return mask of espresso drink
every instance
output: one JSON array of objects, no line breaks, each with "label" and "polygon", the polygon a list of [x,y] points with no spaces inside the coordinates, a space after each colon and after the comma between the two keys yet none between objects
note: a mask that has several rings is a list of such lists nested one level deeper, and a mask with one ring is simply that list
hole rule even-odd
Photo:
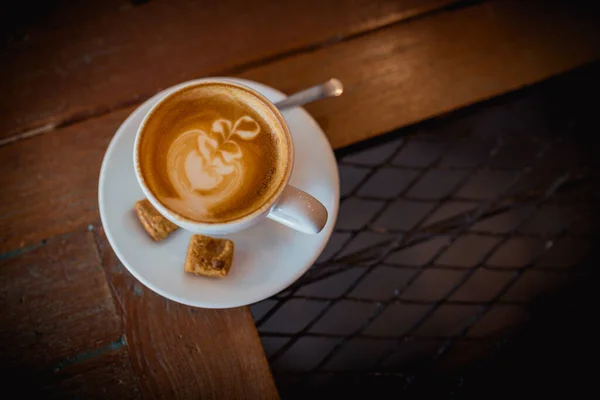
[{"label": "espresso drink", "polygon": [[272,107],[250,91],[238,86],[225,83],[211,83],[205,82],[185,88],[168,96],[148,116],[139,138],[138,165],[147,187],[166,208],[189,220],[205,223],[222,223],[238,219],[250,214],[267,204],[284,184],[290,167],[288,158],[289,144],[282,121]]}]

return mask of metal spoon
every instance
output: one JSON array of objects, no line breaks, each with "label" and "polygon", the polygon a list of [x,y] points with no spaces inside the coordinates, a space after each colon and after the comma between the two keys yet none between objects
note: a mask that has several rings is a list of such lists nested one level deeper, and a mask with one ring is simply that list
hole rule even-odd
[{"label": "metal spoon", "polygon": [[340,96],[343,92],[343,84],[337,79],[333,78],[320,84],[295,93],[289,96],[285,99],[275,103],[276,107],[281,110],[302,105],[326,98]]}]

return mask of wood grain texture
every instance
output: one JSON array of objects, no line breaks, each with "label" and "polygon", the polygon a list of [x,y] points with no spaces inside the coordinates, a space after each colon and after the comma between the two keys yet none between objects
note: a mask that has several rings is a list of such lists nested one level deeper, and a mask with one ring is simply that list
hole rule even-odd
[{"label": "wood grain texture", "polygon": [[214,310],[189,307],[167,300],[144,287],[128,273],[111,250],[102,228],[98,226],[95,232],[108,279],[121,309],[134,370],[138,375],[143,396],[147,399],[161,398],[204,399],[276,399],[278,395],[249,309],[245,307],[222,310]]},{"label": "wood grain texture", "polygon": [[112,348],[98,354],[83,355],[71,363],[38,370],[30,370],[0,367],[4,391],[10,393],[19,393],[19,398],[44,399],[141,399],[141,393],[138,387],[137,379],[131,367],[128,351],[126,347]]},{"label": "wood grain texture", "polygon": [[101,354],[96,354],[72,364],[53,370],[51,374],[41,377],[42,384],[39,392],[40,398],[83,399],[141,399],[142,395],[138,387],[137,379],[132,369],[128,351],[126,347],[111,349]]},{"label": "wood grain texture", "polygon": [[58,234],[69,232],[90,222],[98,219],[97,189],[100,167],[105,151],[112,136],[120,124],[134,108],[128,108],[120,111],[57,131],[8,145],[0,148],[0,222],[0,253],[31,244]]},{"label": "wood grain texture", "polygon": [[[535,82],[598,58],[600,51],[599,26],[583,16],[573,14],[557,5],[540,12],[530,2],[493,1],[416,20],[385,29],[320,50],[274,62],[245,72],[240,76],[265,82],[289,93],[332,76],[339,76],[347,86],[343,96],[309,105],[307,109],[322,126],[334,148],[346,146]],[[0,147],[0,253],[32,244],[56,234],[64,233],[97,219],[97,181],[102,157],[107,145],[119,124],[134,108],[130,107],[25,140]]]},{"label": "wood grain texture", "polygon": [[0,138],[35,128],[47,129],[62,123],[104,113],[111,109],[136,102],[164,88],[179,82],[207,75],[223,74],[232,68],[270,58],[297,49],[335,42],[349,36],[426,12],[458,0],[337,0],[329,1],[313,0],[276,3],[269,0],[245,1],[235,0],[194,2],[182,0],[166,2],[154,1],[135,7],[129,2],[110,0],[91,4],[74,1],[53,2],[38,13],[36,23],[12,28],[13,34],[0,50],[0,75],[11,78],[0,80],[0,92],[6,94],[0,98]]},{"label": "wood grain texture", "polygon": [[81,231],[53,238],[35,249],[17,257],[0,261],[0,287],[2,311],[0,315],[0,352],[4,360],[19,361],[19,357],[24,357],[34,367],[57,362],[86,350],[104,346],[121,338],[121,328],[95,245],[94,239],[91,232]]},{"label": "wood grain texture", "polygon": [[[100,393],[119,395],[118,398],[130,398],[137,390],[122,334],[122,327],[115,308],[92,233],[85,230],[55,237],[27,253],[0,260],[0,372],[6,385],[19,384],[19,391],[31,392],[41,398],[60,396],[102,397]],[[26,388],[22,386],[23,379],[30,383]]]},{"label": "wood grain texture", "polygon": [[600,26],[597,14],[551,2],[523,1],[490,1],[470,7],[443,13],[384,29],[338,45],[274,62],[242,73],[242,77],[263,82],[290,93],[330,77],[337,77],[345,84],[345,92],[341,97],[312,104],[306,107],[324,129],[333,147],[338,148],[469,105],[536,82],[596,59],[600,58]]}]

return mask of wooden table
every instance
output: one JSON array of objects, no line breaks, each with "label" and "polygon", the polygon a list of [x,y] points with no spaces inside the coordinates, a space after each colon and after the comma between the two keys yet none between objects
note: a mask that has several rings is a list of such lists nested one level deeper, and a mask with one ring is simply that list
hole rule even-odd
[{"label": "wooden table", "polygon": [[338,149],[459,108],[531,84],[597,59],[600,54],[600,26],[590,10],[537,1],[380,0],[277,2],[262,1],[171,2],[143,1],[67,2],[66,7],[47,8],[32,14],[26,5],[10,18],[1,52],[0,110],[0,357],[5,383],[30,382],[20,390],[45,395],[115,398],[274,398],[278,395],[248,307],[225,310],[192,309],[164,299],[145,288],[126,271],[110,249],[98,218],[97,183],[101,160],[114,131],[133,109],[157,91],[179,82],[204,76],[231,75],[260,81],[289,93],[335,76],[343,81],[347,90],[341,98],[312,104],[306,108],[324,128],[333,147]]}]

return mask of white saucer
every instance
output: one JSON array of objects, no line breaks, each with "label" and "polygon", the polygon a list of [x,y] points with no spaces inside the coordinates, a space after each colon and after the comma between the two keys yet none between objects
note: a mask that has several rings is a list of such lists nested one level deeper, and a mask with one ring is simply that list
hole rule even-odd
[{"label": "white saucer", "polygon": [[[272,296],[281,291],[298,279],[316,260],[325,246],[334,228],[339,206],[339,176],[336,162],[331,146],[316,121],[303,108],[295,108],[281,112],[290,126],[295,146],[295,163],[290,183],[311,194],[324,204],[329,214],[329,219],[323,231],[317,235],[303,234],[266,219],[248,230],[226,236],[235,242],[234,261],[229,275],[221,280],[190,275],[184,272],[183,266],[191,233],[180,229],[162,242],[155,243],[146,234],[133,212],[134,203],[144,197],[134,174],[133,161],[133,144],[137,129],[148,110],[167,92],[176,88],[170,88],[156,95],[144,103],[127,118],[117,131],[108,148],[103,161],[99,182],[99,206],[102,223],[109,241],[118,258],[139,281],[157,293],[174,301],[188,305],[209,308],[227,308],[251,304]],[[256,89],[273,102],[285,98],[284,94],[260,83],[239,79],[230,79]]]}]

